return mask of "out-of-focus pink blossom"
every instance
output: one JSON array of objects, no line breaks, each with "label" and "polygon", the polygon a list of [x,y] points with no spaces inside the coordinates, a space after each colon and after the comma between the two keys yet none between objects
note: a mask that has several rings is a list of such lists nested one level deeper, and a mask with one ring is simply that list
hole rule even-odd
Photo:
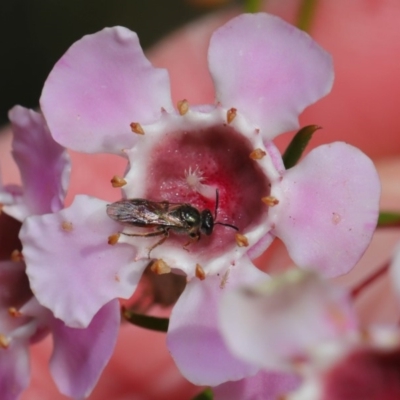
[{"label": "out-of-focus pink blossom", "polygon": [[[119,305],[116,299],[100,309],[86,329],[75,329],[67,327],[62,321],[56,319],[50,311],[38,303],[30,289],[23,259],[18,251],[14,255],[14,261],[0,261],[0,385],[2,398],[9,400],[17,399],[29,383],[29,345],[43,339],[50,331],[54,341],[54,349],[50,365],[51,374],[61,392],[74,398],[82,398],[87,396],[93,388],[112,353],[119,326]],[[0,187],[0,198],[4,212],[22,221],[30,215],[56,211],[62,208],[68,181],[70,165],[65,149],[53,140],[41,114],[16,105],[9,113],[14,135],[13,142],[13,156],[19,168],[23,185],[21,188],[7,185]],[[5,230],[9,236],[11,231],[2,226],[1,231]],[[3,217],[2,221],[7,222]]]}]

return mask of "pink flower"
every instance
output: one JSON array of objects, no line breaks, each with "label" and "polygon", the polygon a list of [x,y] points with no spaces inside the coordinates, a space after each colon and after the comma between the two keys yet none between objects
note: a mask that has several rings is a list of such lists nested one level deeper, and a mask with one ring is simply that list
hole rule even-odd
[{"label": "pink flower", "polygon": [[[382,325],[358,326],[357,319],[351,304],[349,295],[346,290],[319,277],[314,273],[292,270],[281,276],[278,276],[262,284],[247,286],[227,291],[222,298],[220,310],[221,330],[229,347],[236,356],[265,368],[264,374],[271,374],[273,370],[297,373],[303,381],[299,388],[286,388],[285,399],[292,400],[390,400],[400,398],[400,333],[398,326]],[[247,378],[241,383],[261,396],[269,396],[269,392],[263,387]],[[393,287],[399,295],[398,279],[399,262],[396,256],[392,267]],[[226,389],[233,390],[234,384],[226,382]],[[294,389],[293,393],[287,394]]]},{"label": "pink flower", "polygon": [[[70,207],[57,213],[28,218],[21,233],[30,281],[40,302],[71,327],[86,327],[100,307],[117,297],[128,298],[134,291],[142,272],[149,262],[149,250],[166,272],[172,269],[186,275],[189,282],[172,312],[167,340],[171,353],[184,376],[196,384],[216,385],[227,380],[236,380],[256,372],[257,368],[232,356],[224,344],[218,326],[216,305],[224,288],[261,279],[264,275],[252,265],[251,259],[263,253],[276,235],[284,241],[294,261],[305,268],[320,269],[327,275],[332,276],[349,271],[363,253],[371,238],[377,220],[379,185],[376,172],[370,160],[355,148],[343,143],[321,146],[309,154],[298,166],[286,171],[279,153],[271,141],[278,134],[298,127],[297,116],[304,108],[329,92],[333,78],[331,59],[309,36],[274,17],[264,14],[237,17],[215,32],[209,47],[209,65],[216,89],[216,104],[191,107],[183,101],[174,111],[170,97],[168,76],[165,71],[153,68],[144,56],[135,34],[122,27],[108,29],[86,37],[74,44],[55,66],[44,87],[41,106],[55,140],[78,151],[115,153],[130,159],[122,194],[128,199],[142,198],[157,202],[184,203],[202,211],[208,210],[215,222],[238,226],[241,236],[228,226],[217,226],[202,230],[206,235],[188,247],[188,235],[172,235],[161,245],[155,246],[159,239],[120,235],[116,246],[107,245],[107,239],[123,229],[125,233],[139,232],[121,226],[121,207],[138,204],[125,202],[109,206],[109,213],[117,222],[106,216],[106,201],[78,195]],[[218,210],[216,206],[217,188],[219,193]]]},{"label": "pink flower", "polygon": [[[100,309],[86,329],[76,329],[68,327],[61,321],[55,318],[49,310],[39,304],[30,289],[24,261],[0,261],[0,385],[2,398],[9,400],[18,398],[29,382],[29,344],[42,339],[50,332],[54,341],[54,349],[50,365],[50,371],[60,391],[69,396],[76,398],[86,397],[90,393],[112,353],[119,327],[119,304],[117,300],[111,301]],[[7,186],[0,188],[0,197],[4,205],[2,210],[22,222],[27,216],[59,211],[62,207],[68,182],[70,165],[65,149],[53,140],[41,114],[16,106],[9,113],[14,135],[13,144],[13,155],[20,171],[23,187],[19,188]]]}]

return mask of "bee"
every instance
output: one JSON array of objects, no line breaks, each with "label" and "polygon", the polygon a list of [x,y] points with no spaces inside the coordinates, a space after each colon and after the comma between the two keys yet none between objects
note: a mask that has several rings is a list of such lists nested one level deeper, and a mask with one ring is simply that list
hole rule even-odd
[{"label": "bee", "polygon": [[239,228],[234,225],[216,221],[217,217],[219,201],[219,193],[217,188],[214,216],[208,208],[200,211],[195,207],[186,203],[171,203],[167,201],[156,202],[145,199],[124,199],[107,205],[107,213],[110,218],[125,225],[132,226],[150,228],[156,228],[152,231],[143,233],[121,233],[128,236],[150,237],[161,236],[163,237],[149,248],[148,257],[154,248],[164,243],[167,239],[171,230],[177,233],[188,234],[190,241],[184,245],[185,250],[191,243],[199,241],[202,234],[211,235],[215,225],[222,225],[233,229],[237,231]]}]

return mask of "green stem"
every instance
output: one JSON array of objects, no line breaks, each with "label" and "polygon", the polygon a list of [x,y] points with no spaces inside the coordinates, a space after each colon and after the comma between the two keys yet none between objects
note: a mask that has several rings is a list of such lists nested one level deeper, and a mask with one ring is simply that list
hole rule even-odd
[{"label": "green stem", "polygon": [[293,167],[297,163],[300,158],[313,135],[316,130],[321,129],[321,127],[314,125],[310,125],[304,127],[297,132],[286,149],[282,157],[284,165],[286,169]]},{"label": "green stem", "polygon": [[207,388],[202,392],[200,393],[191,400],[213,400],[214,396],[212,391],[211,388]]},{"label": "green stem", "polygon": [[122,313],[123,317],[129,322],[137,326],[151,330],[162,332],[168,332],[169,318],[162,318],[144,315],[142,314],[138,314],[122,307]]},{"label": "green stem", "polygon": [[380,211],[379,216],[378,223],[378,227],[395,226],[399,226],[400,224],[400,213],[398,212]]},{"label": "green stem", "polygon": [[262,0],[245,0],[244,8],[246,13],[255,13],[260,11],[261,9]]},{"label": "green stem", "polygon": [[309,32],[311,27],[312,21],[314,17],[316,8],[318,1],[319,0],[302,0],[299,11],[298,16],[297,23],[297,27],[307,32]]}]

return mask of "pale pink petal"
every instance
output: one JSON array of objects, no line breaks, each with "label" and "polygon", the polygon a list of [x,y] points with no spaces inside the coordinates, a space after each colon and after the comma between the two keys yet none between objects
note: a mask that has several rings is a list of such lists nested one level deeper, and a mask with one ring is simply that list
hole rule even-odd
[{"label": "pale pink petal", "polygon": [[361,257],[369,244],[376,226],[379,209],[380,185],[378,174],[371,160],[363,153],[354,147],[341,142],[321,146],[313,150],[297,165],[285,173],[279,187],[271,193],[279,199],[279,204],[269,209],[269,216],[275,225],[273,233],[284,242],[293,261],[302,268],[316,269],[331,277],[349,272]]},{"label": "pale pink petal", "polygon": [[132,147],[137,139],[129,127],[132,122],[146,124],[157,120],[161,114],[161,108],[172,110],[169,80],[166,70],[154,68],[145,57],[136,34],[123,27],[115,27],[105,29],[92,35],[87,35],[72,45],[54,67],[45,84],[40,102],[42,109],[51,132],[56,140],[67,147],[78,151],[89,152],[114,152],[120,155],[122,149]]},{"label": "pale pink petal", "polygon": [[0,398],[3,400],[17,400],[22,392],[29,384],[30,378],[29,356],[27,343],[23,341],[12,341],[9,347],[4,349],[0,347]]},{"label": "pale pink petal", "polygon": [[282,395],[297,388],[301,380],[296,375],[269,371],[259,371],[256,375],[237,381],[230,381],[213,388],[214,400],[276,400],[280,399]]},{"label": "pale pink petal", "polygon": [[38,215],[58,211],[62,208],[69,180],[70,168],[69,158],[64,148],[54,141],[42,116],[34,111],[16,105],[9,113],[9,118],[11,122],[13,131],[13,156],[19,168],[23,185],[23,191],[22,202],[6,207],[5,212],[21,221],[30,215]]},{"label": "pale pink petal", "polygon": [[209,385],[214,386],[229,380],[237,380],[256,373],[257,368],[233,356],[227,348],[221,335],[218,324],[218,304],[223,293],[242,282],[253,282],[265,279],[266,275],[253,266],[245,256],[240,262],[233,266],[227,268],[227,273],[208,276],[202,282],[195,277],[189,282],[172,311],[167,338],[167,345],[173,358],[184,377],[193,383],[199,385]]},{"label": "pale pink petal", "polygon": [[138,262],[134,261],[135,251],[132,246],[125,244],[108,245],[108,237],[120,229],[119,224],[111,220],[106,213],[106,202],[83,195],[76,197],[71,206],[57,213],[27,218],[22,227],[20,237],[23,244],[23,252],[31,287],[40,303],[51,310],[55,316],[65,322],[67,326],[79,328],[86,327],[100,308],[111,300],[118,297],[127,298],[131,296],[141,276],[143,270],[148,263],[148,259]]},{"label": "pale pink petal", "polygon": [[216,99],[226,108],[235,107],[260,129],[264,139],[271,139],[281,133],[298,128],[298,115],[308,106],[327,94],[331,89],[333,81],[333,69],[331,57],[305,33],[275,16],[261,13],[257,14],[244,14],[233,19],[215,32],[211,39],[209,51],[209,65],[216,90]]},{"label": "pale pink petal", "polygon": [[321,278],[315,273],[298,270],[292,270],[281,276],[278,276],[261,284],[241,287],[236,290],[228,291],[221,300],[220,311],[221,330],[225,340],[231,350],[237,357],[261,367],[277,369],[289,369],[293,360],[304,357],[309,349],[322,342],[340,337],[348,332],[354,332],[357,326],[355,313],[352,307],[348,293],[340,287],[336,286]]},{"label": "pale pink petal", "polygon": [[52,326],[54,345],[54,351],[50,363],[50,371],[61,393],[76,399],[80,399],[88,396],[97,382],[101,373],[108,362],[113,352],[119,330],[120,320],[120,308],[118,300],[114,300],[101,308],[95,316],[87,328],[81,329],[70,328],[66,326],[59,320],[54,319]]}]

